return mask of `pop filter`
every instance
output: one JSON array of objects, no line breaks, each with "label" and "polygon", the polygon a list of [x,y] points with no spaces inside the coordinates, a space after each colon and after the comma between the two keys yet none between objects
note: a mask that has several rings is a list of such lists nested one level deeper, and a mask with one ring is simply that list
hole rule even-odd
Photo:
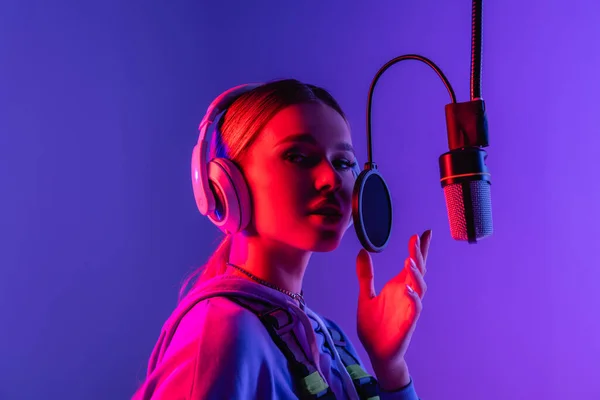
[{"label": "pop filter", "polygon": [[392,225],[393,208],[390,193],[387,185],[374,164],[361,172],[357,178],[354,186],[352,206],[353,212],[353,221],[357,235],[363,247],[370,252],[381,252],[386,246],[390,238]]}]

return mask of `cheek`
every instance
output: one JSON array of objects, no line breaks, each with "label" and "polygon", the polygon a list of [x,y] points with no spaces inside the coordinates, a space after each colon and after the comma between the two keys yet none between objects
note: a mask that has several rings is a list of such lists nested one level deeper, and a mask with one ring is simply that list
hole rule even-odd
[{"label": "cheek", "polygon": [[356,180],[356,179],[352,173],[353,172],[348,172],[348,177],[344,179],[343,187],[341,191],[341,195],[342,201],[346,202],[348,206],[351,206],[352,196]]},{"label": "cheek", "polygon": [[257,225],[272,224],[290,223],[292,218],[296,218],[304,212],[308,202],[310,195],[306,189],[307,185],[306,182],[302,182],[296,177],[287,176],[283,174],[274,174],[272,172],[260,179],[255,180],[251,190],[253,198],[255,215]]}]

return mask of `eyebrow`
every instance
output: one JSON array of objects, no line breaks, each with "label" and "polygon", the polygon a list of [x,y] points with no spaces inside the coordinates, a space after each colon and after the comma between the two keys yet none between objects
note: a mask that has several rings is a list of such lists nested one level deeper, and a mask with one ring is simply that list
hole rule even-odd
[{"label": "eyebrow", "polygon": [[[315,138],[311,134],[307,133],[301,133],[297,134],[288,136],[277,143],[277,147],[278,146],[285,143],[296,142],[301,142],[316,145],[318,144]],[[341,142],[335,145],[335,150],[350,151],[355,157],[355,151],[352,145],[346,142]]]}]

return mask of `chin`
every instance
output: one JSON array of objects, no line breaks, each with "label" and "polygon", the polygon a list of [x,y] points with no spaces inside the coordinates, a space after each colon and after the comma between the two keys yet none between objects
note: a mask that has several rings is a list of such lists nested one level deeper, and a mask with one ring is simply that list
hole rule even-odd
[{"label": "chin", "polygon": [[314,235],[312,242],[312,246],[310,246],[310,251],[317,252],[330,252],[338,248],[344,235],[344,231],[328,230],[324,230],[317,233],[315,237]]},{"label": "chin", "polygon": [[286,238],[279,238],[283,243],[287,243],[287,245],[303,251],[312,252],[330,252],[336,249],[340,245],[344,232],[341,232],[333,230],[325,230],[315,231],[314,229],[306,230],[297,229],[295,234]]},{"label": "chin", "polygon": [[334,250],[339,246],[340,242],[341,241],[320,241],[310,250],[313,252],[330,252]]},{"label": "chin", "polygon": [[313,223],[311,227],[312,245],[309,251],[318,252],[329,252],[335,250],[339,246],[344,235],[349,225],[349,219],[345,218],[337,221],[328,221],[323,223],[327,219],[316,218],[311,221]]},{"label": "chin", "polygon": [[349,227],[349,217],[339,221],[324,221],[323,218],[311,218],[308,224],[298,224],[293,228],[286,232],[285,238],[279,236],[278,240],[298,249],[311,252],[330,252],[338,248],[342,240],[345,233]]},{"label": "chin", "polygon": [[310,250],[314,253],[328,253],[338,248],[339,244],[340,243],[336,243],[332,246],[327,243],[319,243],[319,245],[314,247]]}]

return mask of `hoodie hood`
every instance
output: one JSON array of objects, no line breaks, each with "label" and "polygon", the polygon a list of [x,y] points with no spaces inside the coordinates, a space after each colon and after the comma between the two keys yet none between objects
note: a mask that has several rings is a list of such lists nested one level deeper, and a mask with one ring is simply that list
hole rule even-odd
[{"label": "hoodie hood", "polygon": [[181,300],[173,312],[164,324],[161,333],[150,358],[147,372],[149,376],[161,361],[165,354],[181,320],[199,302],[210,297],[232,295],[252,300],[257,300],[269,303],[290,310],[302,318],[304,326],[312,326],[305,313],[308,310],[286,294],[236,275],[222,275],[206,281],[190,290]]}]

